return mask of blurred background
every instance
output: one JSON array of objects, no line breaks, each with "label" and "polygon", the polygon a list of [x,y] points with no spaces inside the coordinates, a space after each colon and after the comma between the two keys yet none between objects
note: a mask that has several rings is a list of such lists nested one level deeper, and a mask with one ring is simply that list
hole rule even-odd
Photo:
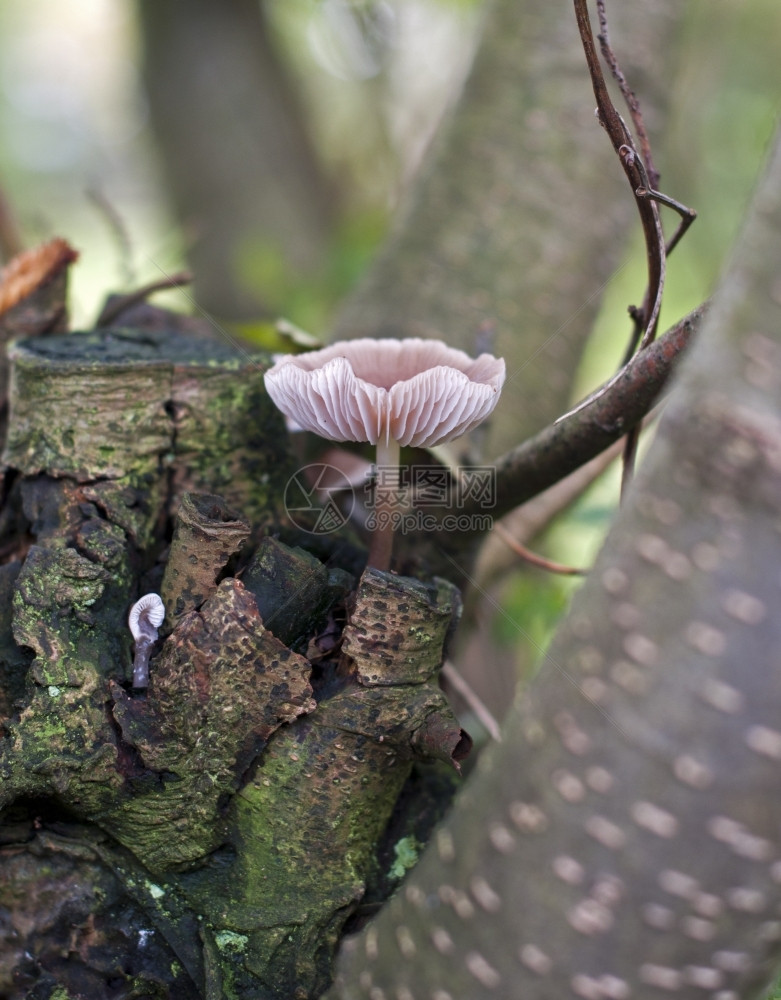
[{"label": "blurred background", "polygon": [[[338,305],[355,285],[381,243],[441,121],[456,101],[479,36],[484,0],[5,0],[0,5],[0,187],[25,246],[61,234],[82,253],[73,274],[72,311],[76,327],[92,324],[106,292],[132,289],[188,266],[195,270],[195,288],[162,299],[191,311],[194,302],[220,323],[263,342],[278,315],[319,336],[326,335]],[[655,154],[665,192],[699,211],[699,219],[671,260],[661,330],[708,296],[715,285],[753,187],[781,106],[781,11],[777,0],[679,0],[684,9],[670,121],[656,126]],[[481,623],[494,656],[510,664],[511,680],[535,658],[577,582],[526,569],[508,575],[494,593],[502,611],[483,608]],[[610,374],[628,333],[626,306],[640,298],[646,277],[640,230],[605,292],[596,331],[573,382],[573,402]],[[611,468],[535,542],[549,557],[584,567],[592,560],[616,502],[618,473]],[[507,684],[485,693],[497,713],[506,702]],[[561,18],[573,17],[570,0],[561,0]]]}]

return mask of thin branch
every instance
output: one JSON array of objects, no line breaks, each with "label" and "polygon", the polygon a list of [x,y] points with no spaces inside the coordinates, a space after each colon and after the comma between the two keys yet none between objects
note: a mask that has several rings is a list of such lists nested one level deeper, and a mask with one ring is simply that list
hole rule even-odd
[{"label": "thin branch", "polygon": [[[645,237],[648,274],[648,283],[641,310],[635,310],[633,317],[635,327],[630,344],[630,353],[639,342],[639,350],[648,346],[655,337],[661,308],[666,272],[666,256],[675,247],[696,217],[696,212],[656,190],[660,176],[653,163],[651,146],[637,97],[631,89],[610,45],[605,0],[596,0],[600,29],[599,38],[602,54],[626,101],[639,139],[642,156],[637,153],[628,130],[610,99],[594,46],[586,0],[575,0],[576,16],[598,107],[599,119],[607,131],[632,186]],[[639,427],[629,432],[623,454],[622,497],[632,478],[640,431]],[[657,206],[660,202],[679,212],[681,220],[673,238],[666,245]],[[640,322],[644,329],[641,337],[637,335]],[[639,176],[644,179],[638,184],[635,179]]]},{"label": "thin branch", "polygon": [[600,31],[598,38],[603,57],[619,87],[629,110],[638,137],[643,159],[652,189],[658,188],[660,175],[654,166],[650,142],[643,118],[639,102],[634,91],[630,88],[625,76],[619,65],[610,43],[605,5],[605,0],[597,0],[597,8]]},{"label": "thin branch", "polygon": [[665,279],[665,243],[656,200],[636,194],[638,188],[646,191],[653,189],[641,157],[635,148],[631,134],[610,97],[595,47],[586,0],[574,0],[577,22],[597,104],[598,119],[607,132],[631,186],[644,233],[648,274],[648,289],[643,307],[644,319],[644,331],[640,347],[644,348],[653,340],[658,322]]},{"label": "thin branch", "polygon": [[[496,519],[538,494],[590,460],[623,436],[644,418],[665,387],[681,355],[701,323],[706,311],[705,303],[680,321],[655,342],[635,355],[627,366],[587,402],[500,458],[496,461],[496,495],[491,514]],[[459,513],[469,515],[487,512],[476,499],[466,503]]]},{"label": "thin branch", "polygon": [[530,550],[515,539],[510,532],[499,523],[495,523],[493,529],[511,550],[523,561],[538,568],[560,575],[575,576],[586,576],[586,570],[568,566],[549,560]]},{"label": "thin branch", "polygon": [[179,272],[158,279],[124,296],[111,297],[104,306],[95,323],[95,327],[105,327],[110,325],[125,311],[140,302],[144,301],[155,292],[183,287],[192,283],[193,275],[189,272]]},{"label": "thin branch", "polygon": [[499,723],[482,700],[449,660],[445,660],[441,669],[442,678],[460,695],[493,740],[501,743],[501,736]]},{"label": "thin branch", "polygon": [[658,190],[640,188],[634,193],[639,197],[649,198],[674,210],[680,217],[679,225],[672,237],[666,244],[666,254],[668,258],[672,250],[676,247],[697,217],[697,212]]},{"label": "thin branch", "polygon": [[133,252],[132,242],[123,218],[118,210],[102,190],[98,186],[87,189],[86,194],[87,198],[93,203],[105,219],[117,245],[119,256],[119,262],[124,283],[128,286],[134,284],[135,274],[135,269],[132,262]]}]

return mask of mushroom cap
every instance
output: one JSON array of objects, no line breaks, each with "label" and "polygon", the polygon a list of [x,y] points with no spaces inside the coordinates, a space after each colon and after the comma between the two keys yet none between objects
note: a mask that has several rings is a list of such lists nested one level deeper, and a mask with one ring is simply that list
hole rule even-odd
[{"label": "mushroom cap", "polygon": [[267,392],[280,410],[299,427],[335,441],[367,441],[372,443],[393,438],[402,445],[429,447],[457,438],[479,424],[495,408],[505,377],[505,361],[484,353],[476,359],[435,339],[363,339],[335,343],[324,349],[280,358],[265,376]]}]

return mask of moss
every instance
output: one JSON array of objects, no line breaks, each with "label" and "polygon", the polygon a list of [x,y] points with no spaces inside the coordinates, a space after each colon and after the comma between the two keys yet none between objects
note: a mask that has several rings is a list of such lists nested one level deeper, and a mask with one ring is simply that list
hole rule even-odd
[{"label": "moss", "polygon": [[228,930],[224,930],[215,934],[215,942],[221,951],[227,951],[235,953],[245,952],[249,939],[247,935],[236,933]]},{"label": "moss", "polygon": [[389,876],[395,880],[401,880],[409,869],[410,870],[417,862],[421,848],[421,846],[413,836],[408,836],[400,839],[394,846],[394,850],[395,860],[389,870]]}]

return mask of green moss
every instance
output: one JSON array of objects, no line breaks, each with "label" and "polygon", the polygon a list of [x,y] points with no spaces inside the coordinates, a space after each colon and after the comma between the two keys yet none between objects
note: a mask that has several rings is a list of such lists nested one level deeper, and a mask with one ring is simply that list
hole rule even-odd
[{"label": "green moss", "polygon": [[393,880],[401,880],[408,871],[416,865],[421,848],[421,846],[413,836],[407,836],[398,841],[394,846],[395,861],[390,868],[389,875]]},{"label": "green moss", "polygon": [[220,950],[229,952],[238,953],[245,952],[249,939],[246,935],[227,930],[223,930],[215,934],[215,942]]}]

